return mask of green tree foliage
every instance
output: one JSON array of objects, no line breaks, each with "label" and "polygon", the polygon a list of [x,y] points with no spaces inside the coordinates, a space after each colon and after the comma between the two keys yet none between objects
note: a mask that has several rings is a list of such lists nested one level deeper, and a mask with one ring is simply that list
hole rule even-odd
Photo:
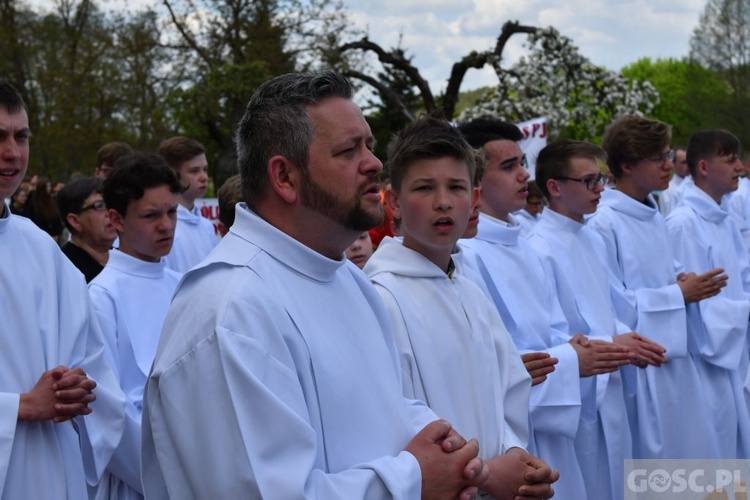
[{"label": "green tree foliage", "polygon": [[653,61],[649,58],[644,58],[622,69],[622,74],[632,80],[649,81],[659,93],[661,99],[650,115],[673,126],[673,143],[685,145],[690,135],[697,130],[708,128],[727,127],[726,117],[731,107],[731,89],[719,76],[697,63],[686,58],[680,60],[674,59],[658,59]]},{"label": "green tree foliage", "polygon": [[731,105],[725,117],[724,127],[731,129],[746,143],[750,140],[750,117],[747,112],[750,106],[750,0],[708,0],[691,40],[690,57],[701,65],[718,74],[730,88]]}]

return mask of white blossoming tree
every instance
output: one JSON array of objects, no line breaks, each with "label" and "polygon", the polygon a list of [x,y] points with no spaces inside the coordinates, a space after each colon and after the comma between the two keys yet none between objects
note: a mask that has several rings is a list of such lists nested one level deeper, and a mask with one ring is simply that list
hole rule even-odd
[{"label": "white blossoming tree", "polygon": [[631,81],[620,74],[595,65],[581,55],[571,39],[562,35],[555,28],[549,27],[529,34],[526,45],[530,53],[508,69],[500,67],[499,60],[493,62],[499,81],[497,87],[490,89],[476,105],[465,110],[460,118],[464,120],[484,115],[492,115],[509,121],[518,122],[542,116],[547,117],[549,130],[551,138],[564,137],[589,140],[598,140],[606,126],[618,117],[629,114],[646,115],[652,112],[659,99],[658,93],[649,82]]}]

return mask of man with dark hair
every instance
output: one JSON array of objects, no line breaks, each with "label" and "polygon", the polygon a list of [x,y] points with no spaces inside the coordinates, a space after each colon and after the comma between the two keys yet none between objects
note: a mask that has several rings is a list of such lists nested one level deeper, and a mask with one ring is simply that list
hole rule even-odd
[{"label": "man with dark hair", "polygon": [[604,239],[608,266],[614,277],[613,300],[618,319],[632,329],[664,346],[669,362],[658,369],[637,370],[634,376],[624,382],[630,387],[626,394],[634,443],[634,457],[648,459],[671,458],[719,458],[716,442],[706,428],[710,418],[698,372],[688,350],[686,323],[686,305],[716,295],[727,282],[721,269],[712,269],[701,275],[678,273],[664,220],[650,192],[665,189],[669,182],[673,152],[670,148],[671,128],[666,123],[637,116],[627,116],[616,121],[605,130],[601,146],[607,154],[607,165],[617,180],[616,188],[603,191],[599,208],[587,222]]},{"label": "man with dark hair", "polygon": [[[9,208],[5,204],[0,215],[0,253],[4,261],[0,269],[0,293],[3,299],[0,311],[2,315],[0,361],[0,498],[7,500],[23,498],[50,500],[87,498],[87,480],[95,483],[120,439],[123,425],[124,399],[111,370],[102,356],[103,342],[81,273],[65,257],[54,242],[28,219],[10,214]],[[22,181],[28,166],[30,133],[26,107],[19,93],[10,84],[0,83],[0,200],[10,196]]]},{"label": "man with dark hair", "polygon": [[103,331],[107,347],[105,355],[115,370],[128,403],[125,433],[107,468],[108,473],[100,483],[97,498],[139,499],[143,497],[140,472],[141,410],[143,403],[143,390],[156,349],[160,331],[180,275],[167,268],[163,258],[171,249],[176,222],[177,198],[180,188],[176,176],[160,157],[154,154],[135,152],[117,161],[115,170],[105,181],[102,195],[108,208],[109,216],[119,236],[119,248],[112,251],[105,269],[89,284],[89,291]]},{"label": "man with dark hair", "polygon": [[97,160],[94,175],[95,177],[103,180],[107,178],[112,171],[118,159],[124,156],[131,154],[133,150],[126,142],[112,142],[104,145],[97,152]]},{"label": "man with dark hair", "polygon": [[201,214],[194,201],[204,196],[208,185],[208,164],[203,145],[195,139],[184,137],[173,137],[162,142],[159,146],[157,152],[176,173],[181,185],[182,190],[179,196],[179,203],[177,215],[178,220],[174,243],[171,253],[166,258],[168,267],[180,273],[184,273],[199,262],[215,247],[217,240],[213,224]]},{"label": "man with dark hair", "polygon": [[690,136],[687,151],[687,161],[694,184],[685,189],[681,205],[671,212],[666,222],[675,256],[686,268],[699,272],[705,272],[720,266],[729,278],[726,286],[720,294],[687,306],[687,326],[689,353],[694,361],[704,388],[705,407],[723,409],[709,413],[708,432],[718,444],[721,458],[750,458],[750,418],[743,391],[748,363],[748,318],[750,314],[750,261],[739,230],[722,203],[722,198],[737,189],[739,178],[744,169],[740,156],[740,141],[727,130],[704,130]]},{"label": "man with dark hair", "polygon": [[62,246],[62,251],[84,275],[87,283],[100,273],[108,259],[110,250],[117,236],[115,229],[110,221],[106,205],[102,198],[101,191],[102,183],[101,179],[90,177],[82,177],[71,182],[61,189],[56,198],[56,202],[63,221],[71,235],[71,239]]},{"label": "man with dark hair", "polygon": [[146,389],[143,422],[143,479],[146,496],[155,499],[178,498],[428,498],[471,497],[488,476],[487,466],[478,457],[477,441],[467,442],[422,403],[401,397],[400,370],[384,306],[364,274],[344,257],[344,251],[359,234],[378,223],[382,216],[377,175],[383,166],[372,153],[374,139],[361,111],[353,101],[351,85],[337,72],[280,75],[262,85],[251,98],[237,131],[238,157],[246,206],[240,204],[232,229],[207,259],[184,275],[172,302]]},{"label": "man with dark hair", "polygon": [[[462,245],[473,251],[476,257],[479,274],[520,352],[527,357],[547,353],[551,356],[542,362],[558,361],[546,380],[532,388],[530,406],[532,437],[529,451],[546,461],[551,467],[560,471],[560,478],[555,488],[561,498],[586,499],[586,488],[576,452],[576,438],[581,419],[586,417],[592,393],[596,389],[597,375],[614,372],[630,360],[629,348],[600,340],[589,340],[580,333],[573,335],[559,302],[552,277],[526,240],[520,237],[521,228],[512,213],[524,207],[528,191],[524,155],[517,143],[523,135],[516,126],[494,119],[479,119],[459,126],[469,142],[483,147],[487,161],[483,178],[478,233],[475,238],[462,240]],[[535,360],[525,359],[528,369]]]}]

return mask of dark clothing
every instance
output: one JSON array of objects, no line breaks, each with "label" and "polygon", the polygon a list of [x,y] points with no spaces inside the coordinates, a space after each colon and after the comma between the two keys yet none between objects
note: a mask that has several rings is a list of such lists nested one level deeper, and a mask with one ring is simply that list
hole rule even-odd
[{"label": "dark clothing", "polygon": [[62,246],[62,251],[68,258],[84,275],[87,283],[94,279],[102,270],[103,266],[97,262],[94,258],[83,249],[69,241]]}]

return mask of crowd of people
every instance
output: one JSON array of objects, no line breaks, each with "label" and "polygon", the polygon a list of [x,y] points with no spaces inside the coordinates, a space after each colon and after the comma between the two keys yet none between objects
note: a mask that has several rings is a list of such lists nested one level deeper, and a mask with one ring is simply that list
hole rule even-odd
[{"label": "crowd of people", "polygon": [[[155,152],[136,151],[121,142],[102,147],[93,177],[79,177],[53,193],[42,178],[36,181],[33,212],[23,202],[30,145],[27,107],[15,88],[0,82],[0,196],[8,199],[0,218],[5,349],[0,356],[0,499],[461,498],[606,500],[625,498],[624,462],[628,459],[750,459],[748,320],[750,316],[750,181],[745,180],[739,140],[727,130],[697,130],[686,147],[672,148],[671,127],[660,121],[629,115],[608,126],[600,147],[584,141],[556,140],[541,150],[531,182],[517,126],[488,116],[457,124],[425,115],[395,134],[388,148],[386,181],[382,162],[372,154],[374,138],[345,78],[333,71],[281,75],[256,90],[237,128],[238,172],[218,190],[221,241],[195,206],[208,186],[208,163],[203,145],[186,136],[166,139]],[[55,242],[46,205],[70,235]]]}]

